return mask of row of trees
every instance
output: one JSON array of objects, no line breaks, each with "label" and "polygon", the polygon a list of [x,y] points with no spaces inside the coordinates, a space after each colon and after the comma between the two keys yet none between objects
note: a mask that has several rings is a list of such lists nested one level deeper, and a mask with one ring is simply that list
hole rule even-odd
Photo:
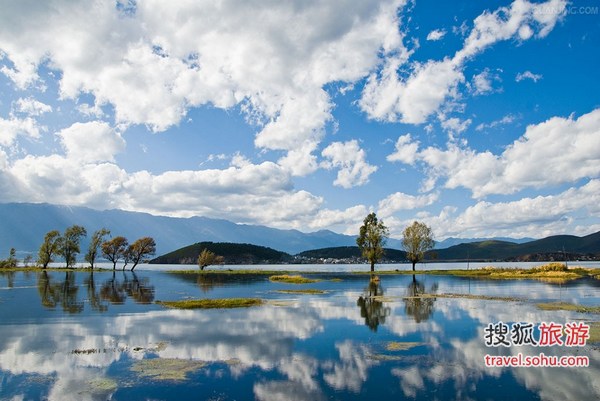
[{"label": "row of trees", "polygon": [[[118,261],[123,260],[123,271],[128,264],[132,263],[131,271],[145,258],[155,254],[156,246],[154,239],[150,237],[143,237],[130,244],[125,237],[119,236],[109,239],[110,231],[105,228],[95,231],[92,235],[88,249],[84,257],[85,261],[89,263],[92,270],[100,255],[113,263],[114,270]],[[80,240],[88,234],[83,226],[73,225],[65,230],[62,236],[58,230],[52,230],[45,235],[44,240],[38,251],[38,265],[45,269],[53,262],[56,256],[62,256],[68,269],[75,265],[77,256],[80,252]]]},{"label": "row of trees", "polygon": [[[370,263],[372,273],[374,270],[374,265],[384,256],[384,247],[389,236],[389,231],[382,221],[378,219],[375,213],[370,213],[364,220],[359,232],[359,236],[356,241],[361,251],[362,255]],[[403,232],[402,244],[408,260],[412,263],[412,270],[415,271],[415,265],[424,258],[425,252],[433,248],[435,244],[433,237],[433,233],[430,227],[423,223],[415,221],[413,224],[405,228]]]}]

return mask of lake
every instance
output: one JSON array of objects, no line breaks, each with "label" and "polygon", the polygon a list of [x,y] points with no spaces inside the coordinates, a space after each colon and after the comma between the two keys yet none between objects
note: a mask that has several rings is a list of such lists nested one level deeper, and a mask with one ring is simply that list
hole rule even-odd
[{"label": "lake", "polygon": [[[413,399],[422,400],[600,400],[600,371],[599,314],[539,309],[538,303],[561,302],[592,306],[600,306],[600,279],[586,278],[564,283],[527,280],[487,280],[431,275],[381,275],[378,281],[371,281],[369,275],[352,274],[348,270],[366,270],[364,266],[343,267],[312,265],[305,270],[332,272],[301,274],[320,281],[301,285],[268,281],[267,275],[184,274],[162,271],[170,267],[141,266],[135,274],[129,271],[63,272],[0,272],[0,396],[1,400],[321,400]],[[563,327],[590,328],[593,338],[578,346],[519,344],[515,338],[509,346],[494,344],[505,325],[513,330],[516,324],[532,323],[531,338],[542,342],[541,325],[552,322]],[[486,356],[540,356],[587,357],[589,367],[486,367]],[[199,310],[168,309],[154,302],[161,300],[235,297],[262,298],[266,304],[248,308]],[[561,331],[561,340],[567,341],[566,331]],[[311,295],[297,292],[312,289]]]}]

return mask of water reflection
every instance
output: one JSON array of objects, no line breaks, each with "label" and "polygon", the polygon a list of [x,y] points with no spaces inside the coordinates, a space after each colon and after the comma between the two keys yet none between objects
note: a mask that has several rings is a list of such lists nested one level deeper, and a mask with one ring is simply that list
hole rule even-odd
[{"label": "water reflection", "polygon": [[[106,312],[108,308],[108,303],[118,305],[124,303],[129,296],[137,304],[151,304],[154,300],[155,290],[147,277],[139,278],[135,272],[123,272],[122,277],[118,277],[114,270],[111,277],[105,280],[98,288],[96,275],[92,271],[84,278],[83,283],[87,296],[85,300],[89,303],[91,309],[98,312]],[[59,305],[63,311],[72,314],[81,313],[84,309],[84,300],[80,298],[80,286],[76,281],[76,271],[67,271],[62,279],[55,278],[61,273],[53,274],[43,271],[37,275],[37,288],[41,303],[45,308],[54,309]]]},{"label": "water reflection", "polygon": [[404,299],[405,307],[405,313],[413,318],[418,323],[428,320],[433,313],[436,299],[433,295],[437,292],[438,288],[437,282],[432,284],[428,292],[427,292],[424,284],[413,275],[411,283],[408,285]]},{"label": "water reflection", "polygon": [[372,275],[364,292],[357,300],[357,305],[360,309],[361,318],[364,318],[364,322],[372,331],[376,332],[380,324],[384,324],[386,318],[390,313],[390,308],[386,306],[381,298],[384,294],[380,279],[377,275]]},{"label": "water reflection", "polygon": [[78,299],[79,288],[75,282],[75,273],[71,271],[66,271],[63,280],[53,280],[46,270],[38,275],[38,279],[37,286],[42,305],[48,308],[53,309],[60,305],[63,311],[72,314],[79,313],[83,311],[84,306],[82,301]]},{"label": "water reflection", "polygon": [[[566,311],[540,311],[534,303],[493,301],[464,298],[440,299],[427,306],[407,306],[404,299],[393,297],[379,304],[388,311],[370,313],[374,301],[381,301],[384,292],[381,281],[371,280],[367,283],[349,280],[342,283],[320,283],[340,290],[329,295],[321,295],[288,302],[273,302],[257,308],[224,310],[193,310],[141,309],[136,313],[79,315],[69,319],[55,319],[47,312],[35,322],[26,322],[17,325],[0,322],[0,376],[2,380],[2,397],[9,399],[87,400],[98,399],[251,399],[266,400],[287,399],[310,400],[333,399],[502,399],[509,398],[530,400],[599,399],[600,351],[592,346],[575,349],[563,347],[520,347],[492,349],[485,346],[481,331],[489,322],[511,322],[518,318],[534,322],[551,321],[562,322],[595,317]],[[517,369],[484,367],[484,354],[514,355],[519,352],[590,356],[590,367],[577,369],[541,368]],[[201,367],[188,375],[187,380],[171,382],[139,376],[131,368],[139,359],[198,360]],[[97,295],[100,303],[114,310],[121,308],[102,298],[97,288],[105,286],[120,288],[124,297],[135,300],[134,275],[85,274],[79,297],[87,291]],[[397,288],[415,296],[436,294],[439,286],[404,277],[384,277],[388,297]],[[48,292],[48,299],[62,305],[52,290],[62,290],[62,273],[37,288]],[[440,293],[459,284],[456,279],[440,279]],[[174,283],[181,284],[180,279],[161,275],[159,290]],[[263,296],[277,294],[264,290],[274,285],[265,280],[263,285],[255,290]],[[241,287],[227,286],[230,296],[239,293]],[[357,307],[356,297],[360,291],[365,307]],[[530,283],[532,290],[542,290],[546,284]],[[194,276],[190,290],[198,292]],[[10,306],[0,302],[0,313]],[[401,348],[410,343],[421,345],[412,348]],[[366,323],[373,331],[364,329]]]},{"label": "water reflection", "polygon": [[3,271],[1,268],[0,271],[0,277],[5,278],[7,283],[7,287],[9,288],[13,288],[14,286],[14,280],[16,272],[14,271]]}]

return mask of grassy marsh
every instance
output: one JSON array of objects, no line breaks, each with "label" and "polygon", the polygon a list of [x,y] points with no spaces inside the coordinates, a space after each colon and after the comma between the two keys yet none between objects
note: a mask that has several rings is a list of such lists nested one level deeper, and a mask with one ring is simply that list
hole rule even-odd
[{"label": "grassy marsh", "polygon": [[297,284],[317,283],[320,280],[306,278],[300,275],[278,274],[280,275],[273,275],[269,277],[269,280],[273,282],[279,282]]},{"label": "grassy marsh", "polygon": [[190,299],[175,301],[156,301],[157,304],[170,308],[183,309],[209,309],[232,308],[248,307],[261,305],[265,302],[261,299],[255,298],[226,298],[222,299]]},{"label": "grassy marsh", "polygon": [[600,313],[600,306],[587,306],[569,303],[563,302],[555,302],[551,303],[538,303],[537,307],[542,310],[553,311],[563,310],[564,311],[570,311],[584,313]]},{"label": "grassy marsh", "polygon": [[182,381],[186,379],[188,373],[198,370],[206,365],[206,363],[202,361],[197,361],[180,359],[158,358],[153,359],[144,359],[137,361],[131,366],[130,370],[136,373],[140,377],[154,380],[169,381]]},{"label": "grassy marsh", "polygon": [[292,294],[307,294],[316,295],[325,294],[327,291],[315,289],[301,289],[297,290],[291,289],[286,289],[284,290],[277,290],[275,291],[279,293]]}]

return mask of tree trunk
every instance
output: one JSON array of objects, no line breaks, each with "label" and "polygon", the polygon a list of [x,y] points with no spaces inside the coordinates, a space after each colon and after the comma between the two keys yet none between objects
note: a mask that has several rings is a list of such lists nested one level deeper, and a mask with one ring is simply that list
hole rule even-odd
[{"label": "tree trunk", "polygon": [[415,267],[416,263],[414,260],[412,263],[412,267],[413,273],[415,271]]},{"label": "tree trunk", "polygon": [[374,272],[374,267],[375,263],[373,261],[371,262],[370,271],[373,272]]}]

